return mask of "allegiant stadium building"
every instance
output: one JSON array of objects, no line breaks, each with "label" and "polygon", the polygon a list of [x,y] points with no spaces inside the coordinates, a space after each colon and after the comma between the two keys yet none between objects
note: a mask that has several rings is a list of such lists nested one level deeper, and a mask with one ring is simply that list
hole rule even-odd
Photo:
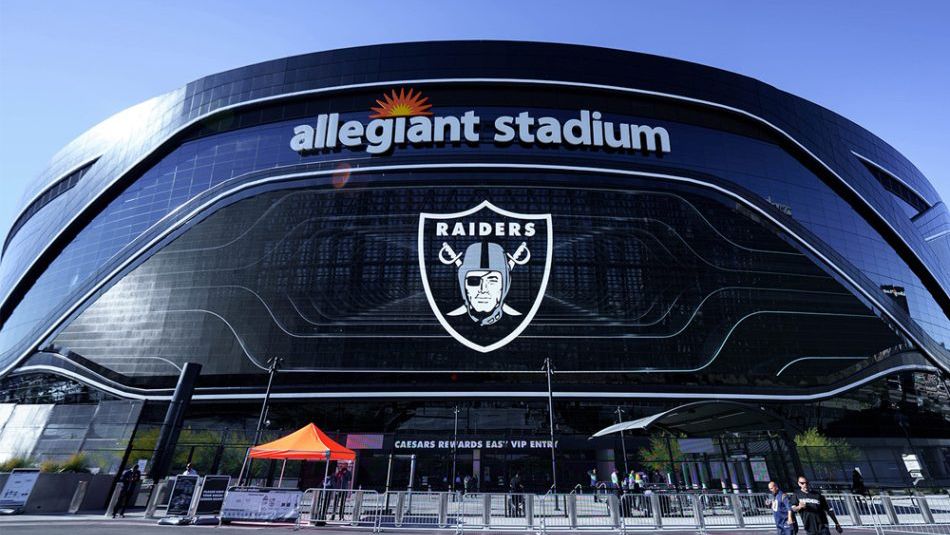
[{"label": "allegiant stadium building", "polygon": [[[569,45],[479,41],[413,43],[354,48],[289,57],[211,75],[114,115],[61,149],[24,194],[2,247],[0,307],[0,457],[60,458],[82,450],[109,472],[152,454],[148,449],[185,363],[201,364],[174,462],[193,461],[202,472],[236,472],[228,457],[242,456],[253,435],[273,360],[278,358],[264,438],[314,422],[359,452],[357,484],[381,486],[392,453],[394,486],[407,471],[406,455],[417,455],[416,485],[445,486],[454,457],[459,475],[473,474],[484,489],[502,486],[515,470],[538,489],[551,485],[547,358],[560,486],[566,489],[592,468],[641,470],[687,487],[753,487],[803,471],[829,484],[848,480],[857,465],[870,485],[946,484],[950,476],[950,414],[946,381],[950,358],[950,214],[933,187],[913,164],[882,140],[836,113],[753,79],[705,66],[637,53]],[[590,436],[618,421],[635,423],[622,435]],[[650,438],[665,437],[668,457],[657,462]]]}]

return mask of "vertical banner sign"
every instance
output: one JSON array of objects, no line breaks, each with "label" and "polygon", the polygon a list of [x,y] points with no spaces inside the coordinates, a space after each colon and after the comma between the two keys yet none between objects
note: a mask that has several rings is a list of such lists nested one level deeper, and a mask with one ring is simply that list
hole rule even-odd
[{"label": "vertical banner sign", "polygon": [[231,479],[229,475],[210,475],[204,477],[204,481],[197,502],[194,515],[213,515],[219,513],[222,507],[225,495]]},{"label": "vertical banner sign", "polygon": [[183,516],[188,515],[195,492],[199,477],[195,476],[180,475],[175,477],[175,481],[172,488],[169,499],[169,503],[166,516]]},{"label": "vertical banner sign", "polygon": [[14,469],[9,476],[0,495],[0,509],[13,510],[19,512],[23,510],[37,480],[40,473],[38,469]]}]

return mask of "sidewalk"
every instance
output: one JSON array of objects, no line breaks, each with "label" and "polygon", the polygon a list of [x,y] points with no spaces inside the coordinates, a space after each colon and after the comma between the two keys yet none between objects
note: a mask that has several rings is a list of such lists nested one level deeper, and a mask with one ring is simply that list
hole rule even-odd
[{"label": "sidewalk", "polygon": [[[105,518],[102,513],[39,515],[22,515],[0,516],[0,535],[116,535],[132,533],[136,535],[169,534],[169,529],[191,530],[200,529],[214,529],[216,535],[242,534],[251,531],[266,533],[294,534],[293,524],[232,524],[224,526],[160,526],[157,519],[146,519],[143,512],[139,511],[117,519]],[[372,533],[369,529],[303,526],[299,533],[306,534],[334,535]],[[456,529],[387,529],[382,531],[404,535],[456,535]],[[774,528],[764,526],[759,529],[731,530],[714,530],[715,535],[765,535],[774,533]],[[663,535],[695,535],[698,530],[667,528],[662,530]],[[873,528],[857,528],[847,527],[844,535],[870,535],[874,533]],[[533,535],[534,531],[512,531],[492,530],[492,535]],[[619,531],[583,530],[584,535],[616,535]],[[649,529],[627,529],[628,533],[637,534],[658,533]],[[472,529],[470,533],[484,533]]]}]

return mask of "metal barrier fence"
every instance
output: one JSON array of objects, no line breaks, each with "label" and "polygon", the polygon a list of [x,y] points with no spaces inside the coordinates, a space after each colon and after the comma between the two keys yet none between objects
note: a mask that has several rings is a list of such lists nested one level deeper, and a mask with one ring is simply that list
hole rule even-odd
[{"label": "metal barrier fence", "polygon": [[315,526],[331,525],[370,528],[375,532],[380,529],[382,510],[385,503],[377,492],[373,491],[312,488],[306,490],[300,500],[298,507],[298,517],[295,523],[295,529],[307,524]]},{"label": "metal barrier fence", "polygon": [[950,497],[946,494],[892,496],[882,495],[868,499],[868,507],[875,524],[875,531],[880,535],[903,534],[950,534]]},{"label": "metal barrier fence", "polygon": [[[628,532],[666,530],[675,531],[694,531],[703,534],[720,530],[774,530],[771,494],[764,493],[730,494],[675,493],[609,494],[527,494],[420,492],[389,492],[381,495],[373,491],[326,489],[308,489],[301,498],[298,525],[329,525],[367,528],[373,531],[430,528],[453,529],[458,533],[487,530],[549,532],[610,531]],[[950,535],[950,495],[944,494],[869,497],[853,494],[825,494],[826,499],[847,533],[873,532],[877,535]]]}]

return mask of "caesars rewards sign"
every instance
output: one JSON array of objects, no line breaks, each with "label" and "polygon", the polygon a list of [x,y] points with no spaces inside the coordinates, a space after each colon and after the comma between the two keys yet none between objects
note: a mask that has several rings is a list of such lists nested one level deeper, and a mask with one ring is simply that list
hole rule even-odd
[{"label": "caesars rewards sign", "polygon": [[[552,214],[529,214],[510,211],[485,200],[470,209],[454,213],[420,213],[418,236],[418,258],[423,285],[428,301],[438,321],[458,342],[476,351],[487,352],[503,347],[524,331],[540,307],[549,280],[553,250]],[[433,115],[428,98],[413,90],[399,89],[386,94],[371,108],[370,121],[350,120],[340,123],[340,113],[320,114],[314,123],[295,126],[290,148],[302,154],[345,148],[381,155],[408,145],[478,144],[483,138],[481,119],[473,109],[458,115]],[[576,117],[563,121],[554,117],[536,117],[527,111],[496,117],[490,139],[497,145],[519,144],[564,145],[659,153],[670,153],[670,136],[665,128],[608,121],[600,111],[580,110]]]}]

